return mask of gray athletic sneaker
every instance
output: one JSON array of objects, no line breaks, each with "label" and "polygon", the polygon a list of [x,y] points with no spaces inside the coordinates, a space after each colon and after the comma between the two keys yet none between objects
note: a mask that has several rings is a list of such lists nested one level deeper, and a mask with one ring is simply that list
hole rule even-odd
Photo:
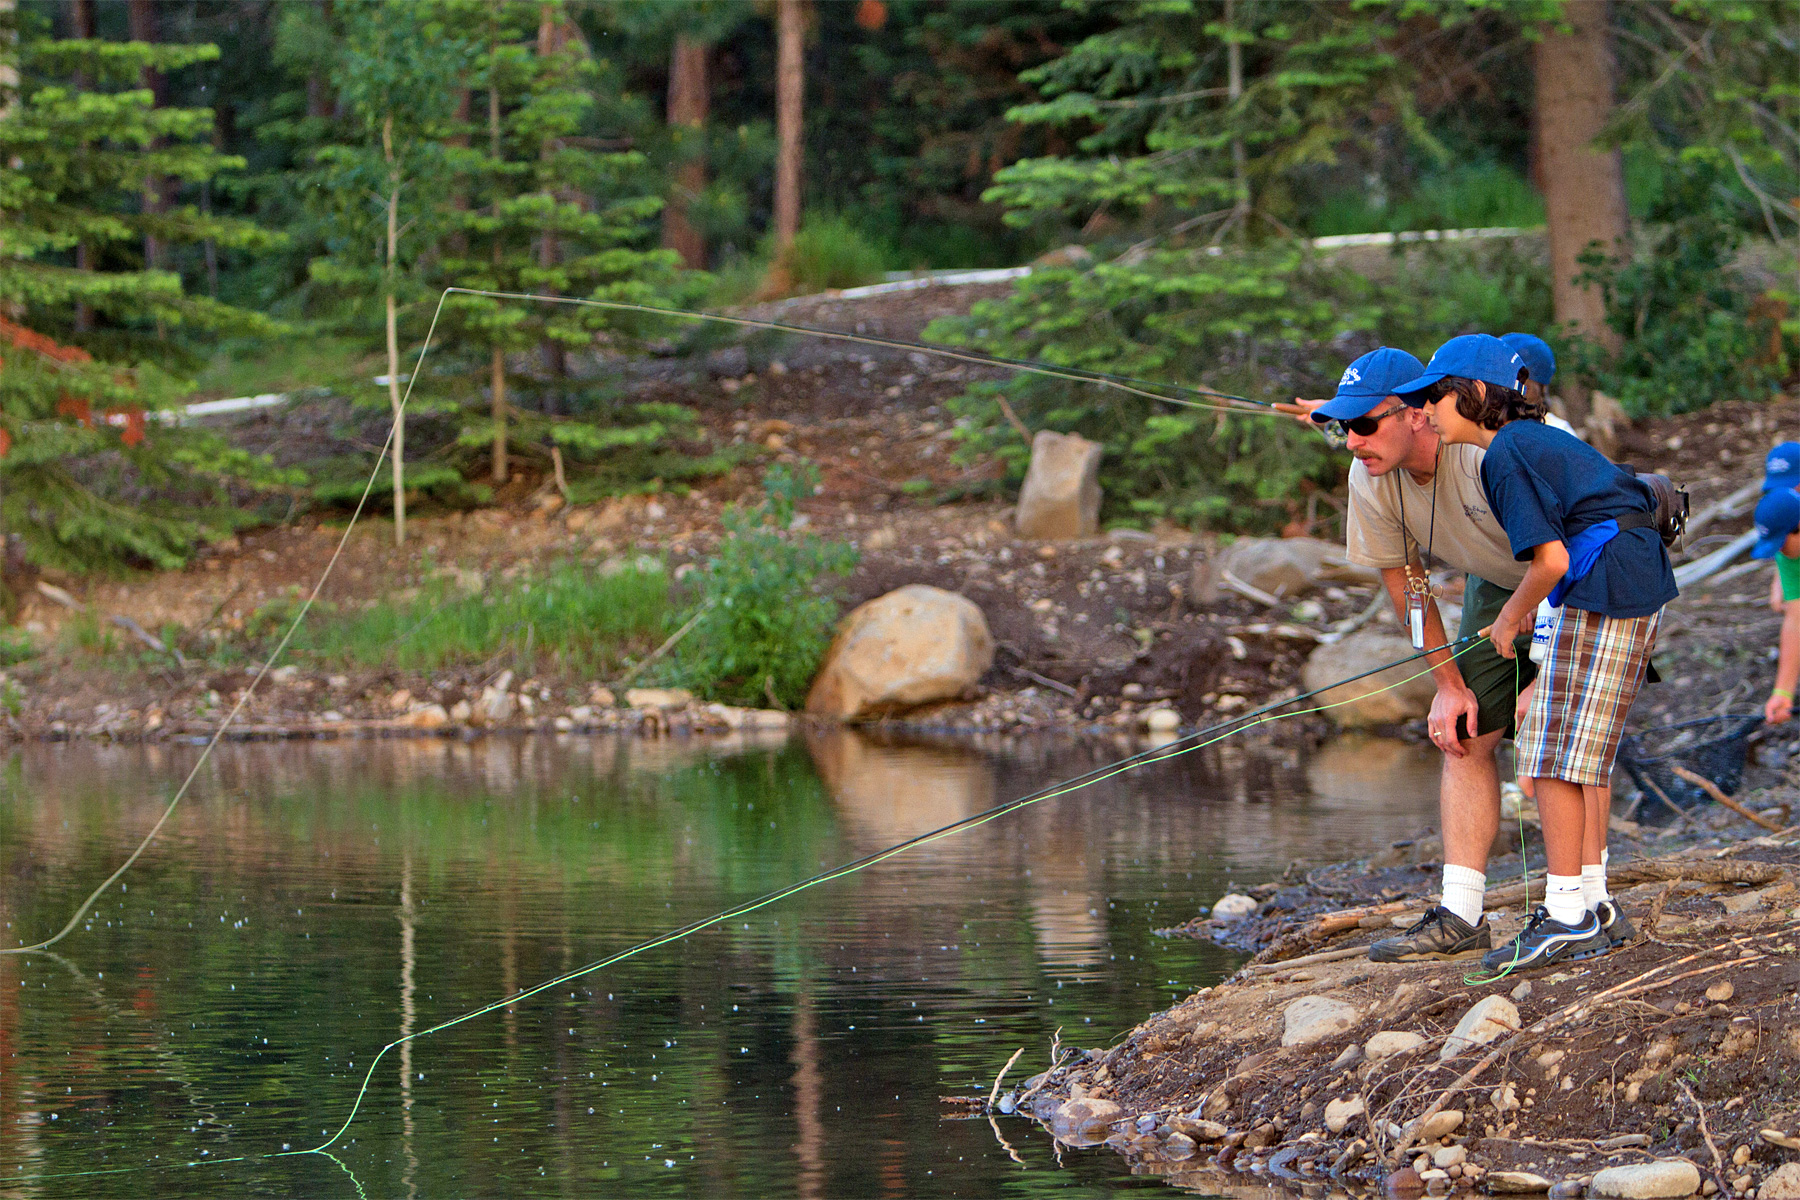
[{"label": "gray athletic sneaker", "polygon": [[1543,967],[1556,962],[1583,960],[1608,953],[1613,947],[1602,928],[1600,919],[1593,911],[1585,912],[1575,925],[1567,925],[1551,917],[1546,907],[1540,905],[1532,913],[1525,927],[1514,939],[1483,956],[1483,968],[1492,971],[1509,971]]},{"label": "gray athletic sneaker", "polygon": [[1405,933],[1373,943],[1369,948],[1370,961],[1386,963],[1449,959],[1489,950],[1492,944],[1490,928],[1485,916],[1473,926],[1443,906],[1433,906]]},{"label": "gray athletic sneaker", "polygon": [[1610,943],[1615,948],[1637,942],[1641,936],[1634,924],[1614,900],[1608,899],[1597,904],[1595,912]]}]

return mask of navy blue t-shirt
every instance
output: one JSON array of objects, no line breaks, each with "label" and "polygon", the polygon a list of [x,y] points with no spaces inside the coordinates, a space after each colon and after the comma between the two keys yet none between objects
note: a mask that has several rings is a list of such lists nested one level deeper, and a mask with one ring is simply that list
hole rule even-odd
[{"label": "navy blue t-shirt", "polygon": [[[1632,512],[1655,512],[1655,498],[1648,487],[1576,437],[1537,421],[1514,420],[1501,427],[1487,450],[1480,471],[1485,492],[1518,560],[1529,561],[1536,546],[1559,540],[1565,542],[1588,526]],[[1623,530],[1604,547],[1590,573],[1573,586],[1563,600],[1566,606],[1626,619],[1654,613],[1678,594],[1669,557],[1655,528]]]}]

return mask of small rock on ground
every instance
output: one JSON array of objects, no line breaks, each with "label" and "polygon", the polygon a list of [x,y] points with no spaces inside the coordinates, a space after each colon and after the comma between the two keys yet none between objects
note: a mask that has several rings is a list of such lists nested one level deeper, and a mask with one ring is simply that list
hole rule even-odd
[{"label": "small rock on ground", "polygon": [[1440,1060],[1447,1059],[1476,1046],[1489,1044],[1504,1034],[1516,1031],[1522,1026],[1517,1006],[1509,998],[1499,995],[1489,995],[1476,1003],[1464,1014],[1440,1051]]},{"label": "small rock on ground", "polygon": [[1590,1186],[1595,1195],[1630,1200],[1652,1200],[1665,1197],[1684,1197],[1698,1191],[1701,1185],[1701,1178],[1696,1166],[1684,1159],[1669,1159],[1649,1163],[1618,1166],[1604,1169],[1595,1175]]},{"label": "small rock on ground", "polygon": [[1361,1015],[1356,1008],[1342,1001],[1320,996],[1305,996],[1291,1002],[1284,1008],[1284,1031],[1282,1041],[1283,1047],[1312,1043],[1345,1031],[1352,1027]]},{"label": "small rock on ground", "polygon": [[1758,1200],[1800,1200],[1800,1163],[1787,1163],[1780,1166],[1765,1179],[1758,1191]]}]

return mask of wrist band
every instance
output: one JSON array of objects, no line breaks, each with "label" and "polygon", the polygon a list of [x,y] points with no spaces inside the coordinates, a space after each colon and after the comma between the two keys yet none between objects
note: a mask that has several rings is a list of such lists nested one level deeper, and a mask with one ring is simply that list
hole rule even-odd
[{"label": "wrist band", "polygon": [[1782,697],[1790,701],[1794,701],[1794,695],[1793,691],[1783,688],[1777,687],[1772,689],[1772,694]]}]

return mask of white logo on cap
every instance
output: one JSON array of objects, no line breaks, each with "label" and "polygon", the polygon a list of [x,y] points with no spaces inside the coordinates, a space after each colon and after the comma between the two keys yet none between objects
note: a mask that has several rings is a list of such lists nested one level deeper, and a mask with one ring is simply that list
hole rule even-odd
[{"label": "white logo on cap", "polygon": [[1349,366],[1345,371],[1340,379],[1339,386],[1340,388],[1360,382],[1362,377],[1354,366]]},{"label": "white logo on cap", "polygon": [[1784,473],[1791,469],[1791,465],[1788,459],[1777,455],[1771,455],[1766,462],[1766,473]]}]

